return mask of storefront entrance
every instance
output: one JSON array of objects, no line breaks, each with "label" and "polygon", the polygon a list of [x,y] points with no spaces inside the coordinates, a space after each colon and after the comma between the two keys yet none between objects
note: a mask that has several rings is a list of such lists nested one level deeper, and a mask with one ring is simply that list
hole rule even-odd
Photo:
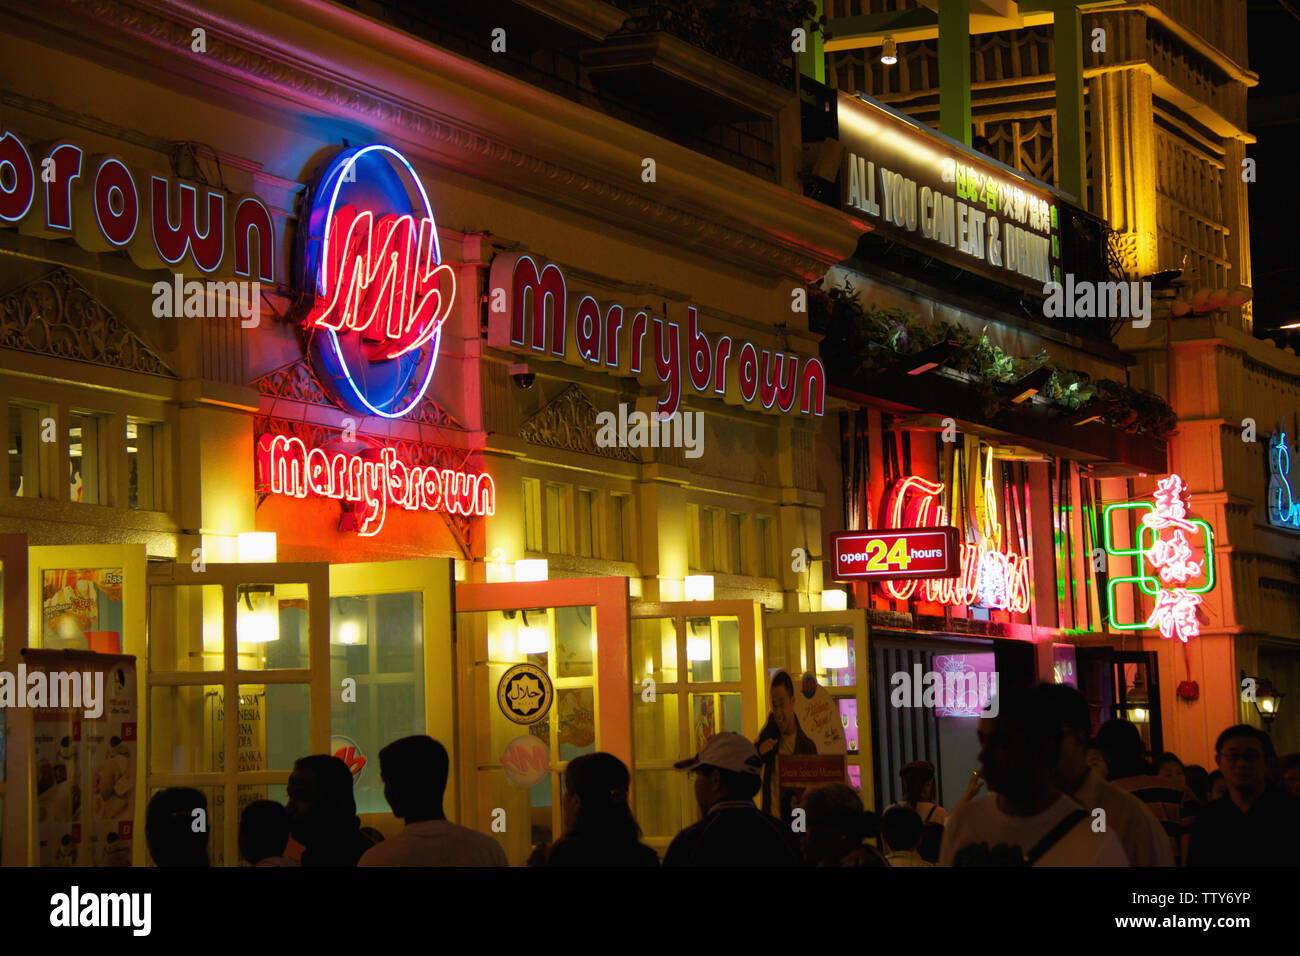
[{"label": "storefront entrance", "polygon": [[614,754],[631,767],[633,752],[629,696],[627,579],[619,577],[456,585],[455,637],[459,695],[457,711],[461,733],[459,799],[464,824],[500,841],[512,865],[525,864],[534,846],[554,839],[563,832],[562,798],[564,769],[572,758],[599,750]]}]

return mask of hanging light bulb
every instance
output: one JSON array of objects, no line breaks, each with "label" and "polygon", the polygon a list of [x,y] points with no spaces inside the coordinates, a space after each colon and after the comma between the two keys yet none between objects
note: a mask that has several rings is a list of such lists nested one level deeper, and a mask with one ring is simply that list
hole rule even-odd
[{"label": "hanging light bulb", "polygon": [[881,63],[887,65],[895,65],[897,62],[897,43],[892,36],[886,36],[883,42],[880,59]]},{"label": "hanging light bulb", "polygon": [[848,659],[847,642],[842,644],[837,642],[830,633],[823,635],[828,643],[822,654],[822,664],[827,670],[844,668],[848,666]]},{"label": "hanging light bulb", "polygon": [[269,585],[240,585],[237,594],[238,605],[237,620],[237,641],[246,644],[276,642],[279,638],[279,627],[278,604],[275,597],[275,586]]}]

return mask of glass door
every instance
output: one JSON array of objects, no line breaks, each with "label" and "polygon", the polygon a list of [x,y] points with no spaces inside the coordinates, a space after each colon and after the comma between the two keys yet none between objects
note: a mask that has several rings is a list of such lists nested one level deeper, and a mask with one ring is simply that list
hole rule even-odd
[{"label": "glass door", "polygon": [[[328,751],[330,726],[329,639],[328,566],[322,563],[208,564],[201,571],[188,564],[160,563],[149,567],[149,665],[142,681],[148,707],[141,710],[147,751],[147,795],[172,786],[194,787],[204,793],[208,804],[209,854],[213,865],[238,865],[237,834],[239,811],[258,798],[286,802],[286,784],[296,758]],[[148,859],[142,848],[136,860]]]},{"label": "glass door", "polygon": [[698,753],[713,734],[737,731],[754,741],[765,713],[756,650],[763,606],[747,601],[644,603],[633,609],[631,649],[635,808],[647,844],[662,852],[680,829],[698,819],[698,808],[687,775],[673,768],[674,762]]},{"label": "glass door", "polygon": [[352,770],[357,811],[365,826],[373,826],[388,836],[401,829],[384,796],[378,761],[380,748],[409,735],[427,734],[446,746],[452,763],[443,809],[450,820],[459,821],[452,613],[454,566],[450,559],[415,560],[334,565],[330,566],[329,635],[330,739],[328,752],[342,758]]},{"label": "glass door", "polygon": [[[870,673],[865,610],[765,614],[763,630],[765,677],[763,684],[764,704],[768,705],[770,677],[778,670],[785,670],[791,677],[797,697],[802,692],[804,675],[813,675],[817,683],[828,692],[843,732],[849,783],[860,793],[866,807],[873,808],[874,796],[871,785],[872,751],[870,704]],[[864,787],[863,768],[867,768]]]},{"label": "glass door", "polygon": [[563,773],[569,761],[582,754],[603,750],[632,765],[631,716],[628,695],[628,597],[625,577],[486,584],[461,583],[456,586],[456,637],[460,726],[466,731],[460,747],[460,795],[464,824],[500,841],[512,865],[524,865],[535,846],[555,840],[563,831],[562,803]]},{"label": "glass door", "polygon": [[1137,726],[1149,755],[1158,756],[1162,751],[1162,732],[1157,665],[1157,654],[1153,652],[1117,651],[1112,654],[1115,712],[1113,716],[1129,720]]}]

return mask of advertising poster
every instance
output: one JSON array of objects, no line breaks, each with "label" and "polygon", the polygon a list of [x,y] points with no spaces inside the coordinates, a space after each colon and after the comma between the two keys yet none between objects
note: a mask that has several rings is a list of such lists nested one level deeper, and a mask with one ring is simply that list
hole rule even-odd
[{"label": "advertising poster", "polygon": [[[259,685],[250,693],[240,693],[237,714],[237,767],[239,772],[267,770],[266,711],[265,686]],[[224,731],[225,703],[223,690],[218,689],[207,692],[205,714],[206,731],[211,759],[211,771],[221,772],[225,770]],[[261,786],[241,786],[238,791],[238,804],[236,812],[241,815],[247,805],[259,799],[266,799],[266,788]],[[212,820],[223,819],[225,795],[224,788],[215,788],[209,797]],[[195,768],[203,772],[209,768]]]},{"label": "advertising poster", "polygon": [[42,643],[45,648],[90,650],[106,653],[119,653],[122,624],[122,591],[123,571],[119,568],[44,570],[42,580]]},{"label": "advertising poster", "polygon": [[135,658],[70,651],[26,650],[23,658],[29,673],[44,672],[50,691],[47,707],[37,707],[33,714],[33,755],[36,771],[36,807],[40,866],[132,866],[136,763],[138,756]]},{"label": "advertising poster", "polygon": [[842,755],[827,754],[807,755],[782,755],[777,756],[777,773],[780,791],[780,819],[789,820],[792,809],[800,805],[804,791],[811,787],[826,783],[844,783],[846,779],[846,758]]},{"label": "advertising poster", "polygon": [[835,700],[826,687],[821,686],[812,673],[805,673],[794,700],[795,714],[803,731],[816,745],[818,754],[845,754],[846,750],[843,722]]}]

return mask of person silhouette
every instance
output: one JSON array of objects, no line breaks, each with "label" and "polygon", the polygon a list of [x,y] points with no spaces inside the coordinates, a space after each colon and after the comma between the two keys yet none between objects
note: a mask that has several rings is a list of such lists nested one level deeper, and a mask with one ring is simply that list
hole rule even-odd
[{"label": "person silhouette", "polygon": [[[206,867],[210,865],[208,853],[208,832],[206,823],[207,803],[202,791],[192,788],[175,787],[161,790],[152,797],[146,809],[145,831],[148,851],[157,867]],[[203,820],[203,826],[195,826],[198,820]]]}]

